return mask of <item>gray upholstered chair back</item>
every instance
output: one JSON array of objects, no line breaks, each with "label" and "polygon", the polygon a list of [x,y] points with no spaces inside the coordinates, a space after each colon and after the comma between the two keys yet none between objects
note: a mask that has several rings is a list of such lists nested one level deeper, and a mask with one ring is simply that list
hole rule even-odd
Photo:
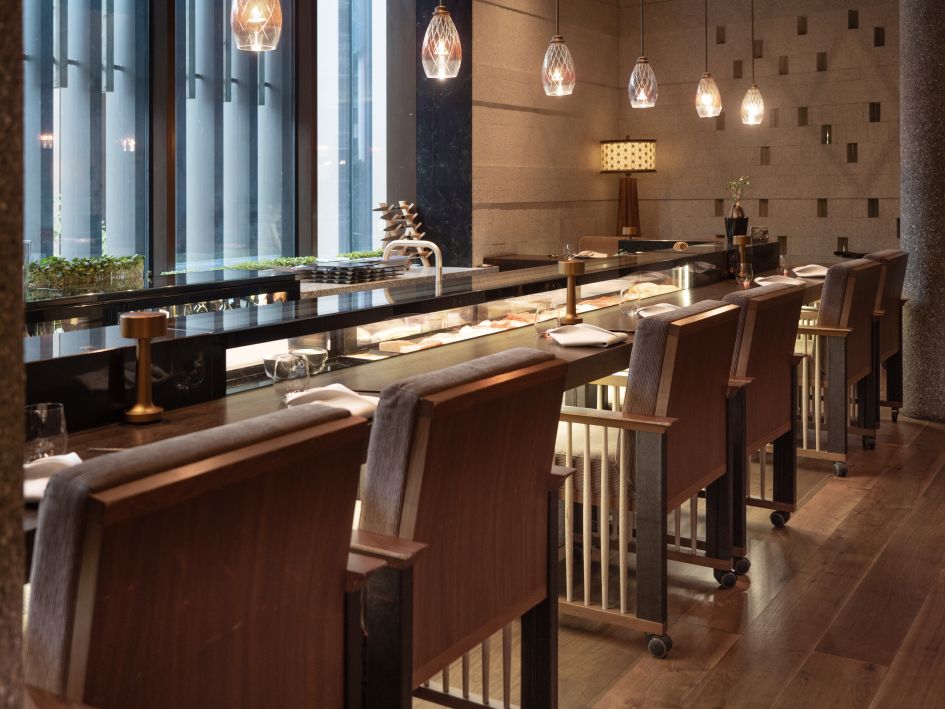
[{"label": "gray upholstered chair back", "polygon": [[[341,675],[328,686],[310,678],[307,690],[273,666],[246,665],[258,650],[278,659],[282,651],[261,627],[285,633],[287,625],[274,616],[256,617],[273,599],[258,584],[280,591],[279,613],[293,616],[292,625],[306,624],[306,604],[323,591],[326,614],[343,604],[343,575],[367,423],[340,410],[311,404],[98,457],[52,477],[41,505],[31,573],[31,595],[25,639],[25,676],[28,683],[99,707],[262,706],[267,702],[297,701],[323,693],[340,698]],[[301,547],[266,534],[305,533],[299,525],[311,527],[320,503],[340,511],[332,530],[322,530],[325,549],[313,552],[313,539]],[[320,573],[333,580],[320,590],[308,584],[294,609],[290,587],[296,580],[264,577],[273,571],[271,561],[307,580]],[[231,684],[236,692],[249,691],[248,676],[257,700],[227,703],[224,685]],[[340,611],[337,618],[322,618],[326,631],[343,629]],[[290,651],[332,662],[304,645]],[[322,481],[319,465],[333,468]],[[305,503],[304,518],[292,507]],[[323,628],[313,627],[304,631],[317,636]],[[308,568],[330,558],[326,568]],[[336,495],[328,504],[317,496]],[[263,700],[258,692],[277,692]]]},{"label": "gray upholstered chair back", "polygon": [[[628,383],[624,404],[624,412],[677,418],[667,437],[668,461],[667,498],[670,510],[723,473],[725,464],[725,416],[729,375],[738,319],[738,307],[719,301],[708,300],[679,309],[644,319],[636,331],[630,361]],[[628,436],[627,444],[622,446],[622,454],[632,460],[632,442]]]},{"label": "gray upholstered chair back", "polygon": [[407,379],[384,389],[373,423],[362,496],[361,529],[429,544],[413,573],[413,681],[415,687],[507,624],[523,615],[548,594],[548,487],[557,422],[568,365],[539,350],[519,348]]}]

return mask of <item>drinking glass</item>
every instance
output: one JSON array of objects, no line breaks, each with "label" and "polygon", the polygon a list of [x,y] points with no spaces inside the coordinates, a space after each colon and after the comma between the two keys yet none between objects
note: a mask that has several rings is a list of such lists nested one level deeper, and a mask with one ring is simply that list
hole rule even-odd
[{"label": "drinking glass", "polygon": [[273,362],[271,375],[274,388],[284,403],[286,402],[288,395],[304,391],[309,387],[309,370],[307,358],[292,354],[281,354],[276,356]]},{"label": "drinking glass", "polygon": [[621,313],[628,317],[636,317],[641,307],[642,303],[639,289],[635,285],[621,291],[619,307]]},{"label": "drinking glass", "polygon": [[781,275],[786,276],[790,276],[790,267],[788,257],[783,254],[779,256],[779,263],[778,268]]},{"label": "drinking glass", "polygon": [[562,258],[565,260],[569,260],[573,259],[576,253],[572,243],[566,243],[563,248],[562,253]]},{"label": "drinking glass", "polygon": [[540,337],[547,337],[548,331],[559,326],[559,315],[560,305],[553,303],[543,302],[538,304],[535,315],[535,328]]},{"label": "drinking glass", "polygon": [[753,279],[753,269],[751,263],[741,263],[736,273],[736,279],[742,288],[748,288],[751,286]]},{"label": "drinking glass", "polygon": [[25,406],[25,438],[24,463],[28,463],[41,458],[56,455],[66,454],[68,441],[64,405],[60,403],[42,403]]}]

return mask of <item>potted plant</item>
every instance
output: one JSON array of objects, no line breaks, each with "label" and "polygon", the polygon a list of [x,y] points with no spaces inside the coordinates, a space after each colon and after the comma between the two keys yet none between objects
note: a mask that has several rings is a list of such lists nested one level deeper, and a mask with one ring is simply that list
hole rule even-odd
[{"label": "potted plant", "polygon": [[732,194],[733,202],[728,217],[725,218],[726,236],[727,243],[730,247],[733,243],[733,236],[748,235],[748,219],[740,202],[745,188],[750,185],[750,178],[747,176],[742,176],[737,179],[729,182],[726,186]]}]

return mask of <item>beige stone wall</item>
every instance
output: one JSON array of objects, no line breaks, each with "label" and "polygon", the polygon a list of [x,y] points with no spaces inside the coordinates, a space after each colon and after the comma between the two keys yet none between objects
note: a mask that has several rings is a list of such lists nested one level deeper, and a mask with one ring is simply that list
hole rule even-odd
[{"label": "beige stone wall", "polygon": [[550,253],[581,233],[611,233],[616,221],[616,181],[599,174],[599,140],[617,136],[622,79],[616,59],[619,47],[617,0],[562,0],[562,33],[576,61],[579,85],[571,97],[545,97],[540,80],[541,61],[554,29],[554,0],[475,0],[474,7],[473,138],[473,263],[480,263],[484,255],[507,253]]},{"label": "beige stone wall", "polygon": [[[766,122],[758,127],[742,126],[739,116],[740,101],[751,82],[749,0],[709,0],[709,63],[723,96],[726,128],[718,131],[715,119],[699,119],[693,106],[695,89],[703,69],[703,4],[697,0],[647,0],[646,49],[661,86],[657,108],[631,110],[625,87],[639,50],[639,3],[635,0],[566,0],[562,5],[563,31],[577,65],[579,84],[572,98],[545,98],[539,83],[539,63],[552,30],[553,0],[476,0],[474,30],[474,263],[489,253],[550,251],[582,234],[611,233],[615,218],[616,180],[598,174],[598,140],[627,134],[658,139],[658,173],[639,176],[643,234],[666,239],[705,239],[724,231],[714,200],[727,197],[725,182],[743,174],[752,178],[745,205],[753,225],[767,225],[772,235],[787,234],[791,254],[816,256],[834,251],[837,236],[847,236],[854,250],[871,250],[895,244],[899,201],[899,65],[898,1],[888,0],[756,0],[756,38],[763,40],[763,57],[756,60],[756,79],[766,101]],[[881,103],[881,121],[869,123],[869,102]],[[821,145],[821,125],[832,125],[832,145]],[[874,27],[885,29],[885,47],[874,47]],[[857,143],[857,164],[847,163],[847,143]],[[858,11],[859,29],[848,29],[848,10]],[[868,217],[868,198],[878,199],[879,217]],[[817,52],[827,52],[827,71],[817,71]],[[798,127],[798,107],[807,107],[808,126]],[[733,79],[733,61],[743,60],[743,79]],[[817,199],[827,199],[827,218],[817,217]],[[760,218],[758,199],[768,199],[768,218]],[[798,36],[798,16],[807,17],[807,34]],[[716,26],[725,26],[726,43],[716,44]],[[770,148],[770,165],[761,166],[761,147]],[[788,75],[778,74],[781,56],[788,57]],[[772,125],[772,109],[777,109],[778,127]]]}]

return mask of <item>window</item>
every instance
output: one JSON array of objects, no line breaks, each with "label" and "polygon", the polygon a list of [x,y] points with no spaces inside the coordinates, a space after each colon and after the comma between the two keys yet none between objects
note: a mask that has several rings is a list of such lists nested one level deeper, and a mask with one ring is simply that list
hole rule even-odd
[{"label": "window", "polygon": [[176,268],[198,270],[244,261],[295,254],[295,187],[294,44],[292,0],[282,0],[284,27],[278,47],[272,52],[250,53],[236,48],[229,23],[230,0],[175,0],[175,76],[174,80],[176,132],[175,155]]},{"label": "window", "polygon": [[387,21],[385,4],[366,0],[320,0],[317,4],[318,124],[317,128],[318,232],[318,254],[330,258],[340,253],[371,250],[380,243],[384,224],[372,210],[382,202],[413,198],[412,189],[405,194],[387,194]]},{"label": "window", "polygon": [[138,0],[23,0],[24,79],[24,239],[30,242],[31,259],[55,255],[70,257],[146,254],[148,227],[148,5]]}]

